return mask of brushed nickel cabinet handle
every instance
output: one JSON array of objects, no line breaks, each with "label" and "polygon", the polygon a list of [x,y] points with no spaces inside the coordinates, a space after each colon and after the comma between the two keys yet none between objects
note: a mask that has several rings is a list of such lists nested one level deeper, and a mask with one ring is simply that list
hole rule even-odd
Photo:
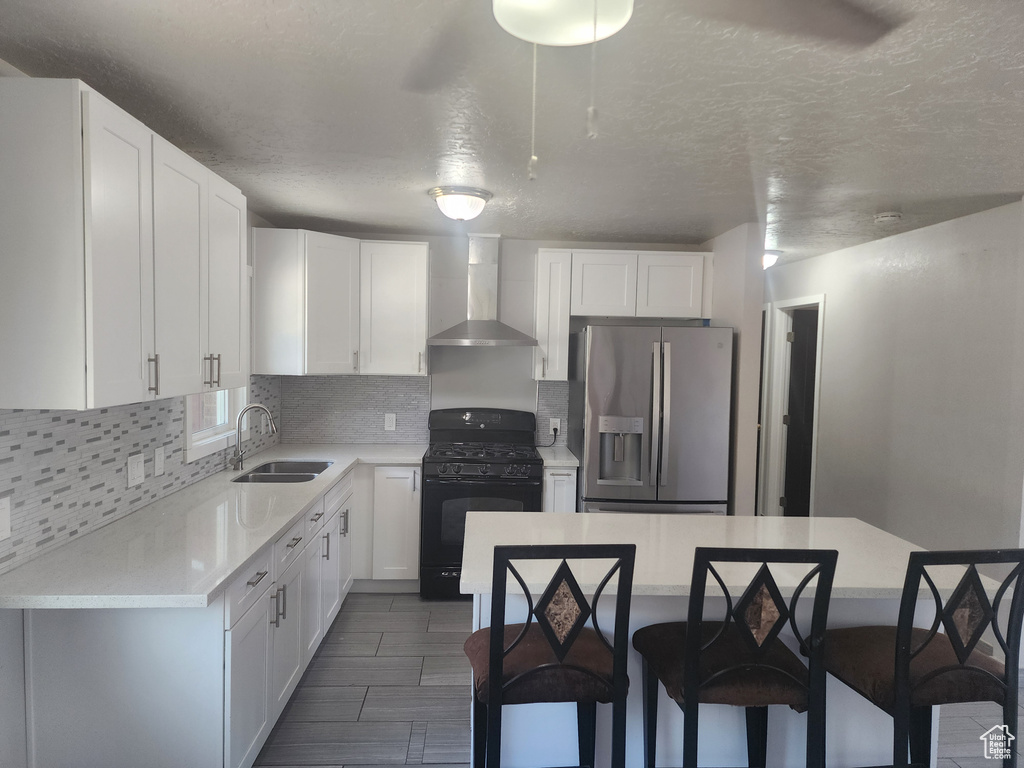
[{"label": "brushed nickel cabinet handle", "polygon": [[310,522],[316,523],[317,522],[323,517],[324,513],[324,512],[321,511],[317,513],[310,519]]},{"label": "brushed nickel cabinet handle", "polygon": [[214,372],[214,357],[212,354],[203,357],[204,368],[207,370],[208,374],[204,379],[203,384],[206,386],[213,387],[215,383]]},{"label": "brushed nickel cabinet handle", "polygon": [[148,387],[148,391],[152,392],[159,395],[159,353],[154,353],[147,361],[148,363],[152,363],[154,367],[154,372],[153,385]]},{"label": "brushed nickel cabinet handle", "polygon": [[280,608],[280,617],[283,621],[287,619],[286,610],[287,612],[287,583],[278,589],[281,595]]},{"label": "brushed nickel cabinet handle", "polygon": [[422,373],[423,367],[423,354],[421,351],[418,355],[418,373]]},{"label": "brushed nickel cabinet handle", "polygon": [[285,546],[290,549],[295,547],[301,542],[302,538],[301,536],[295,537]]},{"label": "brushed nickel cabinet handle", "polygon": [[340,532],[341,535],[348,535],[349,531],[349,509],[345,509],[343,512],[344,528]]},{"label": "brushed nickel cabinet handle", "polygon": [[325,542],[325,552],[322,557],[327,560],[330,560],[330,538],[329,533],[322,535]]},{"label": "brushed nickel cabinet handle", "polygon": [[[216,357],[217,372],[216,379],[216,387],[221,388],[221,373],[222,367],[221,356],[219,353]],[[212,362],[211,367],[212,369]]]},{"label": "brushed nickel cabinet handle", "polygon": [[279,597],[279,590],[270,595],[270,597],[274,602],[273,618],[269,622],[278,629],[280,626]]},{"label": "brushed nickel cabinet handle", "polygon": [[258,571],[255,575],[254,579],[247,581],[247,585],[250,587],[255,587],[268,575],[268,571],[264,570],[265,571]]},{"label": "brushed nickel cabinet handle", "polygon": [[353,371],[357,373],[359,369],[358,362],[358,350],[353,351]]}]

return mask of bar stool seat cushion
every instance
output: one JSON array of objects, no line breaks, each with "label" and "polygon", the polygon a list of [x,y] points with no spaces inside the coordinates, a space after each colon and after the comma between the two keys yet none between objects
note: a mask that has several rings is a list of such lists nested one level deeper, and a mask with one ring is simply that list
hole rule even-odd
[{"label": "bar stool seat cushion", "polygon": [[[706,680],[713,675],[731,668],[738,668],[706,684],[701,690],[700,702],[750,707],[786,704],[799,713],[807,710],[808,669],[792,651],[780,643],[774,643],[759,657],[731,622],[724,635],[701,655],[701,679]],[[684,704],[683,687],[683,664],[687,630],[687,622],[669,622],[644,627],[633,633],[633,646],[645,659],[665,687],[669,696],[680,705]],[[722,627],[722,622],[703,622],[703,633],[707,641]],[[773,669],[755,665],[770,665]]]},{"label": "bar stool seat cushion", "polygon": [[[894,677],[896,638],[896,626],[866,626],[830,630],[826,632],[824,663],[826,670],[891,715],[894,705]],[[989,701],[1003,704],[1003,689],[999,682],[980,670],[955,669],[924,682],[919,682],[928,674],[943,667],[960,667],[949,637],[940,632],[910,663],[911,705],[915,707],[966,702]],[[1004,676],[1004,665],[996,659],[974,650],[968,658],[967,664],[989,672],[1001,680]],[[911,649],[918,647],[928,636],[928,630],[916,628],[912,630]]]},{"label": "bar stool seat cushion", "polygon": [[[592,628],[584,628],[574,642],[560,666],[551,645],[537,624],[532,622],[526,635],[504,658],[503,673],[505,683],[520,675],[525,675],[504,691],[502,704],[552,702],[587,702],[608,703],[613,700],[613,655]],[[490,648],[490,628],[483,628],[473,633],[463,646],[472,666],[476,695],[481,702],[488,703],[488,664]],[[524,624],[508,624],[504,631],[504,643],[507,648],[522,630]]]}]

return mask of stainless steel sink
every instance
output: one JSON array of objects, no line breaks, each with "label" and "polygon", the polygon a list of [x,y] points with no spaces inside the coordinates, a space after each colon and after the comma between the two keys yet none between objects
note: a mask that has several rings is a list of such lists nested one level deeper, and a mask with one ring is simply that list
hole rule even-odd
[{"label": "stainless steel sink", "polygon": [[317,474],[307,473],[262,473],[251,471],[233,479],[232,482],[245,483],[293,483],[310,481],[316,478]]},{"label": "stainless steel sink", "polygon": [[283,460],[265,463],[233,479],[232,482],[255,483],[287,483],[306,482],[312,480],[319,474],[332,465],[333,461],[291,461]]}]

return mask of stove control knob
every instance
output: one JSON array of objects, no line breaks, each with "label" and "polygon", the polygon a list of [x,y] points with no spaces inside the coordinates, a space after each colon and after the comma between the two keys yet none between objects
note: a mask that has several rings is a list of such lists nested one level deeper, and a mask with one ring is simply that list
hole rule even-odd
[{"label": "stove control knob", "polygon": [[490,470],[489,465],[485,464],[483,464],[480,468],[480,474],[482,475],[486,475],[488,474]]},{"label": "stove control knob", "polygon": [[462,470],[462,465],[460,464],[456,464],[452,465],[452,472],[456,474],[460,474]]},{"label": "stove control knob", "polygon": [[444,475],[448,473],[450,469],[449,465],[446,462],[439,467],[438,473],[441,475]]}]

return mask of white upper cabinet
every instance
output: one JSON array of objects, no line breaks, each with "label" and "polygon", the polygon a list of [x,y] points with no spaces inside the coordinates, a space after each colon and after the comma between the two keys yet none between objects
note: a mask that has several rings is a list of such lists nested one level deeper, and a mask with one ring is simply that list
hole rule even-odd
[{"label": "white upper cabinet", "polygon": [[[0,408],[53,409],[88,409],[202,391],[207,319],[203,305],[208,236],[206,194],[210,173],[163,141],[144,125],[77,80],[0,78],[0,254],[0,326],[9,331],[0,335]],[[248,361],[242,357],[234,366],[242,369]],[[244,215],[244,197],[235,200]]]},{"label": "white upper cabinet", "polygon": [[636,317],[667,317],[694,318],[703,316],[702,307],[704,262],[706,253],[676,253],[648,252],[638,254]]},{"label": "white upper cabinet", "polygon": [[631,317],[698,318],[710,315],[703,307],[704,295],[705,265],[713,256],[709,253],[650,251],[631,252],[572,251],[572,266],[571,315]]},{"label": "white upper cabinet", "polygon": [[358,372],[359,328],[359,241],[354,239],[309,232],[305,234],[306,246],[306,270],[305,281],[306,303],[306,359],[305,372],[312,374],[349,374]]},{"label": "white upper cabinet", "polygon": [[358,373],[359,305],[359,240],[301,230],[271,229],[253,229],[254,304],[254,371],[263,374],[305,375]]},{"label": "white upper cabinet", "polygon": [[145,400],[149,383],[146,360],[152,353],[152,180],[151,132],[120,109],[76,81],[0,77],[0,296],[0,408],[81,409]]},{"label": "white upper cabinet", "polygon": [[238,189],[211,173],[209,177],[208,214],[209,243],[207,307],[208,311],[208,342],[203,352],[204,378],[207,388],[234,388],[247,386],[249,378],[249,330],[250,326],[247,254],[247,201]]},{"label": "white upper cabinet", "polygon": [[637,254],[633,252],[601,251],[573,251],[572,257],[571,311],[572,315],[635,316],[637,275]]},{"label": "white upper cabinet", "polygon": [[537,256],[535,317],[535,334],[538,344],[534,352],[534,380],[568,380],[568,362],[571,270],[572,256],[568,250],[539,249]]},{"label": "white upper cabinet", "polygon": [[426,351],[428,265],[428,244],[423,242],[387,242],[363,241],[360,247],[360,319],[359,372],[364,374],[427,375]]},{"label": "white upper cabinet", "polygon": [[208,196],[207,169],[161,138],[154,136],[153,159],[155,339],[158,397],[172,396],[201,392],[204,387],[204,350],[207,346],[208,318],[207,306],[209,287],[205,275],[208,265]]}]

